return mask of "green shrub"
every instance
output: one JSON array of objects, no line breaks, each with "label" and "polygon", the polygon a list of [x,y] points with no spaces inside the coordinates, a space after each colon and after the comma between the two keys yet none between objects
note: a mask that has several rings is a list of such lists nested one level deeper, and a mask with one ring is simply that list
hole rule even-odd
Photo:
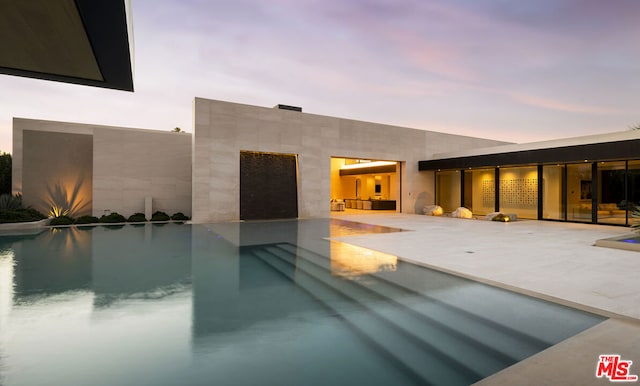
[{"label": "green shrub", "polygon": [[189,217],[185,215],[181,212],[177,212],[171,216],[171,220],[184,221],[190,220],[189,219]]},{"label": "green shrub", "polygon": [[167,213],[160,211],[155,211],[152,216],[151,221],[168,221],[171,219],[169,215]]},{"label": "green shrub", "polygon": [[99,223],[100,221],[98,217],[92,216],[85,215],[85,216],[78,217],[75,221],[75,224],[90,224]]},{"label": "green shrub", "polygon": [[12,184],[12,157],[10,153],[0,152],[0,193],[7,194],[11,194]]},{"label": "green shrub", "polygon": [[53,226],[68,225],[69,225],[73,224],[74,220],[71,218],[67,216],[62,216],[51,219],[49,225]]},{"label": "green shrub", "polygon": [[47,218],[46,216],[36,210],[32,208],[19,208],[12,210],[0,210],[0,223],[5,223],[28,222],[37,221],[42,220]]},{"label": "green shrub", "polygon": [[21,194],[12,195],[10,194],[2,194],[0,197],[0,210],[13,210],[18,209],[22,207],[22,198]]},{"label": "green shrub", "polygon": [[631,215],[632,219],[631,226],[634,230],[635,231],[640,233],[640,206],[635,206],[631,212]]},{"label": "green shrub", "polygon": [[21,208],[14,210],[25,213],[34,218],[38,219],[33,221],[35,221],[47,218],[47,216],[33,208],[29,207],[25,208]]},{"label": "green shrub", "polygon": [[142,213],[136,213],[132,215],[126,220],[129,222],[143,222],[147,221],[145,215]]},{"label": "green shrub", "polygon": [[115,223],[126,222],[126,218],[118,213],[117,212],[113,212],[108,215],[104,215],[100,217],[99,222],[102,223]]}]

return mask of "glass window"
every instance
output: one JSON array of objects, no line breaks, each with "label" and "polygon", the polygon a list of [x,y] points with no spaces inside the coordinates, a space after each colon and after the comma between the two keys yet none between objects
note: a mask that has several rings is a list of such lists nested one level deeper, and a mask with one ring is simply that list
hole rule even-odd
[{"label": "glass window", "polygon": [[563,179],[564,165],[543,165],[543,199],[542,203],[543,213],[542,217],[545,219],[565,220],[565,213],[563,201]]},{"label": "glass window", "polygon": [[473,215],[485,215],[495,211],[495,169],[475,169],[473,170],[465,170],[465,183],[464,206],[472,211]]},{"label": "glass window", "polygon": [[500,168],[500,183],[499,188],[500,202],[500,212],[507,214],[517,214],[518,218],[537,219],[538,193],[538,187],[537,166],[527,166],[525,167]]},{"label": "glass window", "polygon": [[582,163],[580,164],[571,164],[567,165],[567,220],[571,221],[592,222],[592,167],[591,163]]},{"label": "glass window", "polygon": [[452,212],[460,206],[461,190],[460,171],[442,171],[440,172],[436,172],[436,204],[441,206],[444,212]]},{"label": "glass window", "polygon": [[626,225],[625,176],[625,170],[626,166],[624,161],[617,162],[599,162],[597,166],[598,172],[598,196],[597,221],[600,223]]},{"label": "glass window", "polygon": [[621,205],[629,210],[629,214],[628,223],[632,224],[636,221],[640,221],[640,220],[636,220],[632,217],[631,212],[638,206],[640,206],[640,160],[628,161],[627,189],[626,201]]}]

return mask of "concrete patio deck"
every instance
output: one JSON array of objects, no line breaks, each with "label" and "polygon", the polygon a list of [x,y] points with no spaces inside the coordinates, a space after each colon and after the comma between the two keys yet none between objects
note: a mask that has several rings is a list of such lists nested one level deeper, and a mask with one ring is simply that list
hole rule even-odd
[{"label": "concrete patio deck", "polygon": [[341,237],[336,239],[352,244],[395,255],[402,259],[483,282],[610,317],[610,319],[596,326],[477,383],[483,385],[601,385],[610,383],[609,379],[594,377],[599,354],[620,354],[623,360],[633,360],[630,374],[640,374],[640,253],[594,246],[595,240],[630,233],[628,228],[596,225],[523,220],[511,223],[399,214],[332,214],[337,218],[411,230],[406,232]]}]

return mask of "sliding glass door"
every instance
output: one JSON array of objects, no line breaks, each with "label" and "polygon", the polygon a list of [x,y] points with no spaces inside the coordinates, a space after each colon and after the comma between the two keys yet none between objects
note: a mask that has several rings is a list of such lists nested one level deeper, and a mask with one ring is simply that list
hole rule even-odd
[{"label": "sliding glass door", "polygon": [[542,219],[562,220],[566,220],[565,213],[565,206],[563,186],[564,186],[564,175],[565,165],[543,165],[542,188]]}]

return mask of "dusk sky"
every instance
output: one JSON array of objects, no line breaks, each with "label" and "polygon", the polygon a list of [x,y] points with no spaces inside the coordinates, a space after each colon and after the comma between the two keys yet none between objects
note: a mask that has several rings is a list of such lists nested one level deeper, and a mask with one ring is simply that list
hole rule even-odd
[{"label": "dusk sky", "polygon": [[304,112],[517,142],[524,142],[628,130],[640,122],[640,0],[547,0],[525,1],[495,0],[348,0],[245,0],[223,1],[191,0],[132,0],[135,66],[134,93],[0,75],[0,150],[11,151],[12,117],[19,117],[165,130],[177,127],[192,132],[192,103],[194,96],[271,107],[279,103],[303,107]]}]

